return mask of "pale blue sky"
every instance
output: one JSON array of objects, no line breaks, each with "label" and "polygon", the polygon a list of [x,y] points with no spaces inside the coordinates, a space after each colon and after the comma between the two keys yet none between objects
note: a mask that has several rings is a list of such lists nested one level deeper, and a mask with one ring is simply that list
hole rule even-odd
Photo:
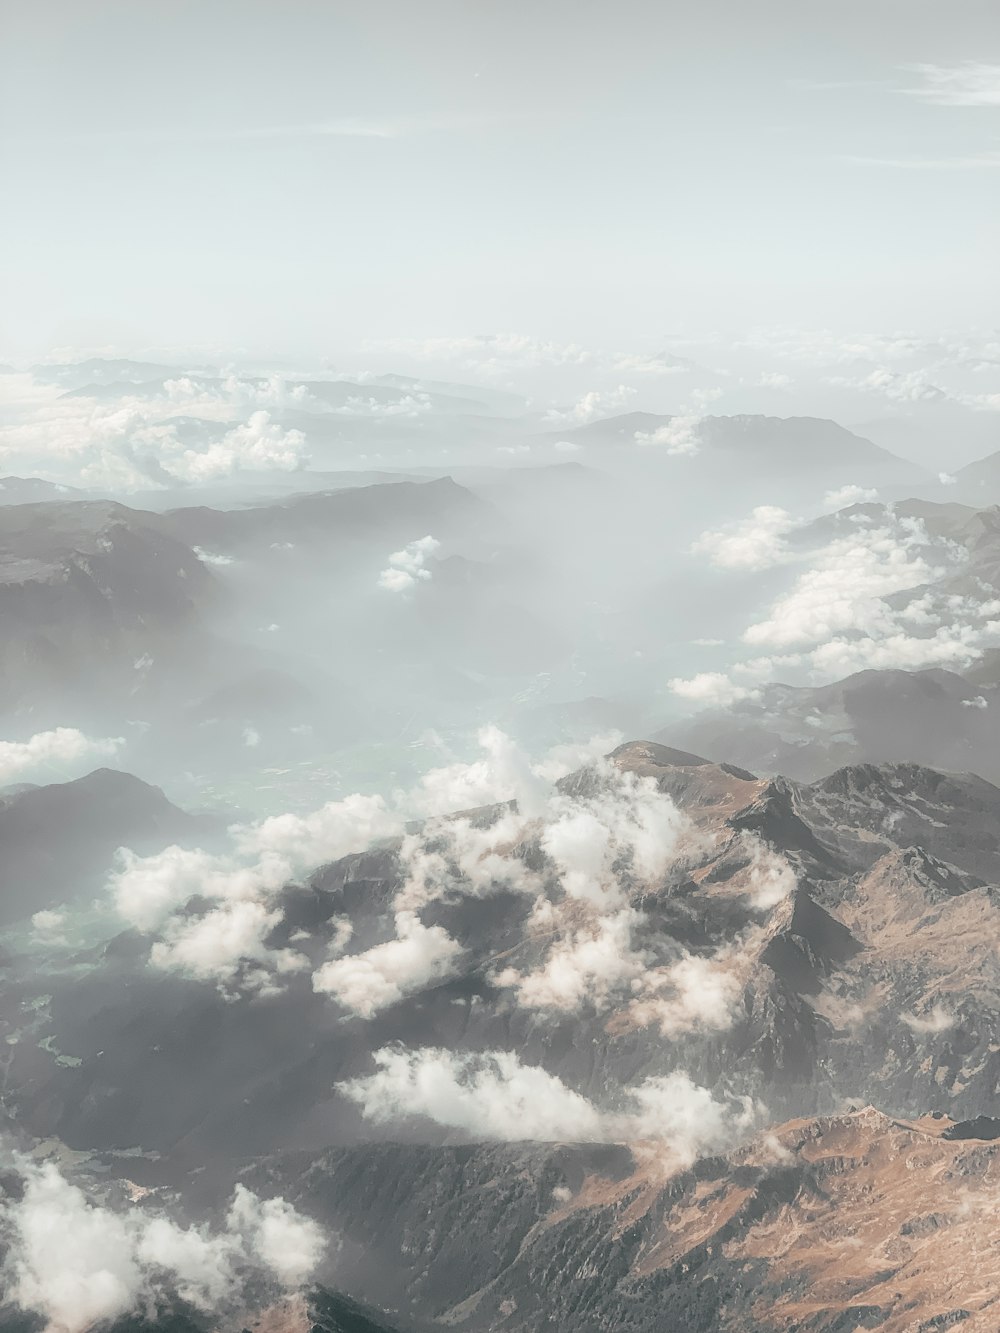
[{"label": "pale blue sky", "polygon": [[1000,7],[991,0],[871,0],[823,5],[807,0],[589,3],[585,0],[366,0],[362,3],[120,0],[5,0],[2,66],[2,161],[7,200],[0,228],[0,345],[14,355],[59,343],[230,346],[337,357],[365,340],[527,329],[542,337],[634,345],[676,329],[774,325],[847,329],[990,326],[996,321],[1000,145]]}]

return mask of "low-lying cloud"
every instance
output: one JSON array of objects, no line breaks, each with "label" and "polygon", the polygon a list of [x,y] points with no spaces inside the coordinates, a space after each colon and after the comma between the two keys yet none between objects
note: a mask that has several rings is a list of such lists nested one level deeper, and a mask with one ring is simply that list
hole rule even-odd
[{"label": "low-lying cloud", "polygon": [[376,1073],[340,1084],[340,1091],[358,1106],[367,1120],[387,1124],[421,1117],[474,1139],[493,1141],[603,1142],[659,1141],[679,1166],[689,1164],[699,1153],[729,1144],[752,1125],[758,1110],[746,1100],[720,1101],[681,1072],[646,1079],[634,1088],[618,1090],[619,1109],[604,1110],[540,1067],[523,1064],[513,1052],[494,1051],[465,1056],[435,1047],[412,1051],[401,1048],[385,1048],[375,1053]]},{"label": "low-lying cloud", "polygon": [[16,1305],[47,1320],[49,1328],[64,1333],[83,1333],[97,1325],[144,1309],[174,1295],[212,1316],[239,1298],[249,1278],[262,1276],[285,1288],[296,1288],[311,1277],[321,1261],[327,1243],[321,1228],[281,1198],[264,1200],[240,1184],[221,1226],[182,1225],[161,1212],[135,1205],[116,1209],[96,1201],[65,1178],[54,1163],[39,1164],[18,1155],[13,1164],[23,1188],[22,1198],[0,1197],[0,1232],[7,1247],[0,1274],[5,1295]]}]

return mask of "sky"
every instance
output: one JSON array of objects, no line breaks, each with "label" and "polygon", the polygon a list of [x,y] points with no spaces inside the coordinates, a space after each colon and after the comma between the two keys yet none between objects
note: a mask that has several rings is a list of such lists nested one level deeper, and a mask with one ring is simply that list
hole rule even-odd
[{"label": "sky", "polygon": [[0,352],[15,357],[56,345],[230,347],[332,357],[372,339],[450,337],[518,328],[546,338],[635,345],[694,330],[760,327],[918,329],[993,327],[996,313],[1000,150],[1000,7],[992,0],[843,0],[835,6],[800,0],[616,0],[366,0],[362,3],[256,0],[3,0],[0,66],[0,163],[7,197],[0,226]]}]

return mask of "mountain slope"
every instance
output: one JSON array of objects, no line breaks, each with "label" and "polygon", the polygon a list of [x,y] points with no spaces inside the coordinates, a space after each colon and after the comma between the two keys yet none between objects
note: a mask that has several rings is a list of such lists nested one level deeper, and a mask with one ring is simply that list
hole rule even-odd
[{"label": "mountain slope", "polygon": [[191,844],[212,834],[212,827],[203,819],[190,815],[173,805],[162,791],[129,774],[103,768],[75,781],[30,788],[0,800],[0,926],[99,887],[117,848],[125,844],[140,852],[150,853],[174,842]]},{"label": "mountain slope", "polygon": [[472,1146],[461,1148],[364,1147],[305,1159],[273,1159],[257,1169],[264,1182],[280,1186],[343,1232],[366,1256],[354,1289],[372,1292],[450,1328],[532,1333],[541,1326],[563,1333],[618,1329],[641,1333],[678,1329],[715,1333],[772,1333],[778,1329],[831,1333],[874,1327],[885,1333],[927,1332],[957,1324],[980,1333],[991,1333],[1000,1317],[1000,1248],[984,1241],[984,1219],[993,1216],[1000,1173],[1000,1142],[941,1116],[899,1121],[869,1107],[856,1112],[789,1122],[724,1155],[706,1158],[689,1171],[671,1172],[652,1143],[604,1147]]},{"label": "mountain slope", "polygon": [[[828,419],[807,417],[780,418],[757,415],[705,416],[691,426],[692,437],[706,460],[787,471],[793,473],[844,467],[859,469],[859,475],[876,470],[900,480],[920,478],[921,469]],[[568,439],[589,446],[630,445],[637,448],[636,435],[655,437],[656,431],[668,429],[679,418],[643,412],[634,412],[551,433],[551,439]],[[655,455],[657,442],[652,438],[646,442],[646,452]]]}]

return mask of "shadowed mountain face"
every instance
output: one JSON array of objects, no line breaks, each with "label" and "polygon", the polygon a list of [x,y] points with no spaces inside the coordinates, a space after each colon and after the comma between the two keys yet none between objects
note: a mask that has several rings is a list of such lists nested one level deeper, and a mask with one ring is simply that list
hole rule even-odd
[{"label": "shadowed mountain face", "polygon": [[170,803],[163,792],[128,774],[103,768],[73,782],[25,789],[0,798],[0,924],[6,925],[70,899],[79,899],[101,888],[117,848],[125,845],[148,854],[175,843],[191,845],[213,838],[214,828],[209,820],[188,814]]}]

